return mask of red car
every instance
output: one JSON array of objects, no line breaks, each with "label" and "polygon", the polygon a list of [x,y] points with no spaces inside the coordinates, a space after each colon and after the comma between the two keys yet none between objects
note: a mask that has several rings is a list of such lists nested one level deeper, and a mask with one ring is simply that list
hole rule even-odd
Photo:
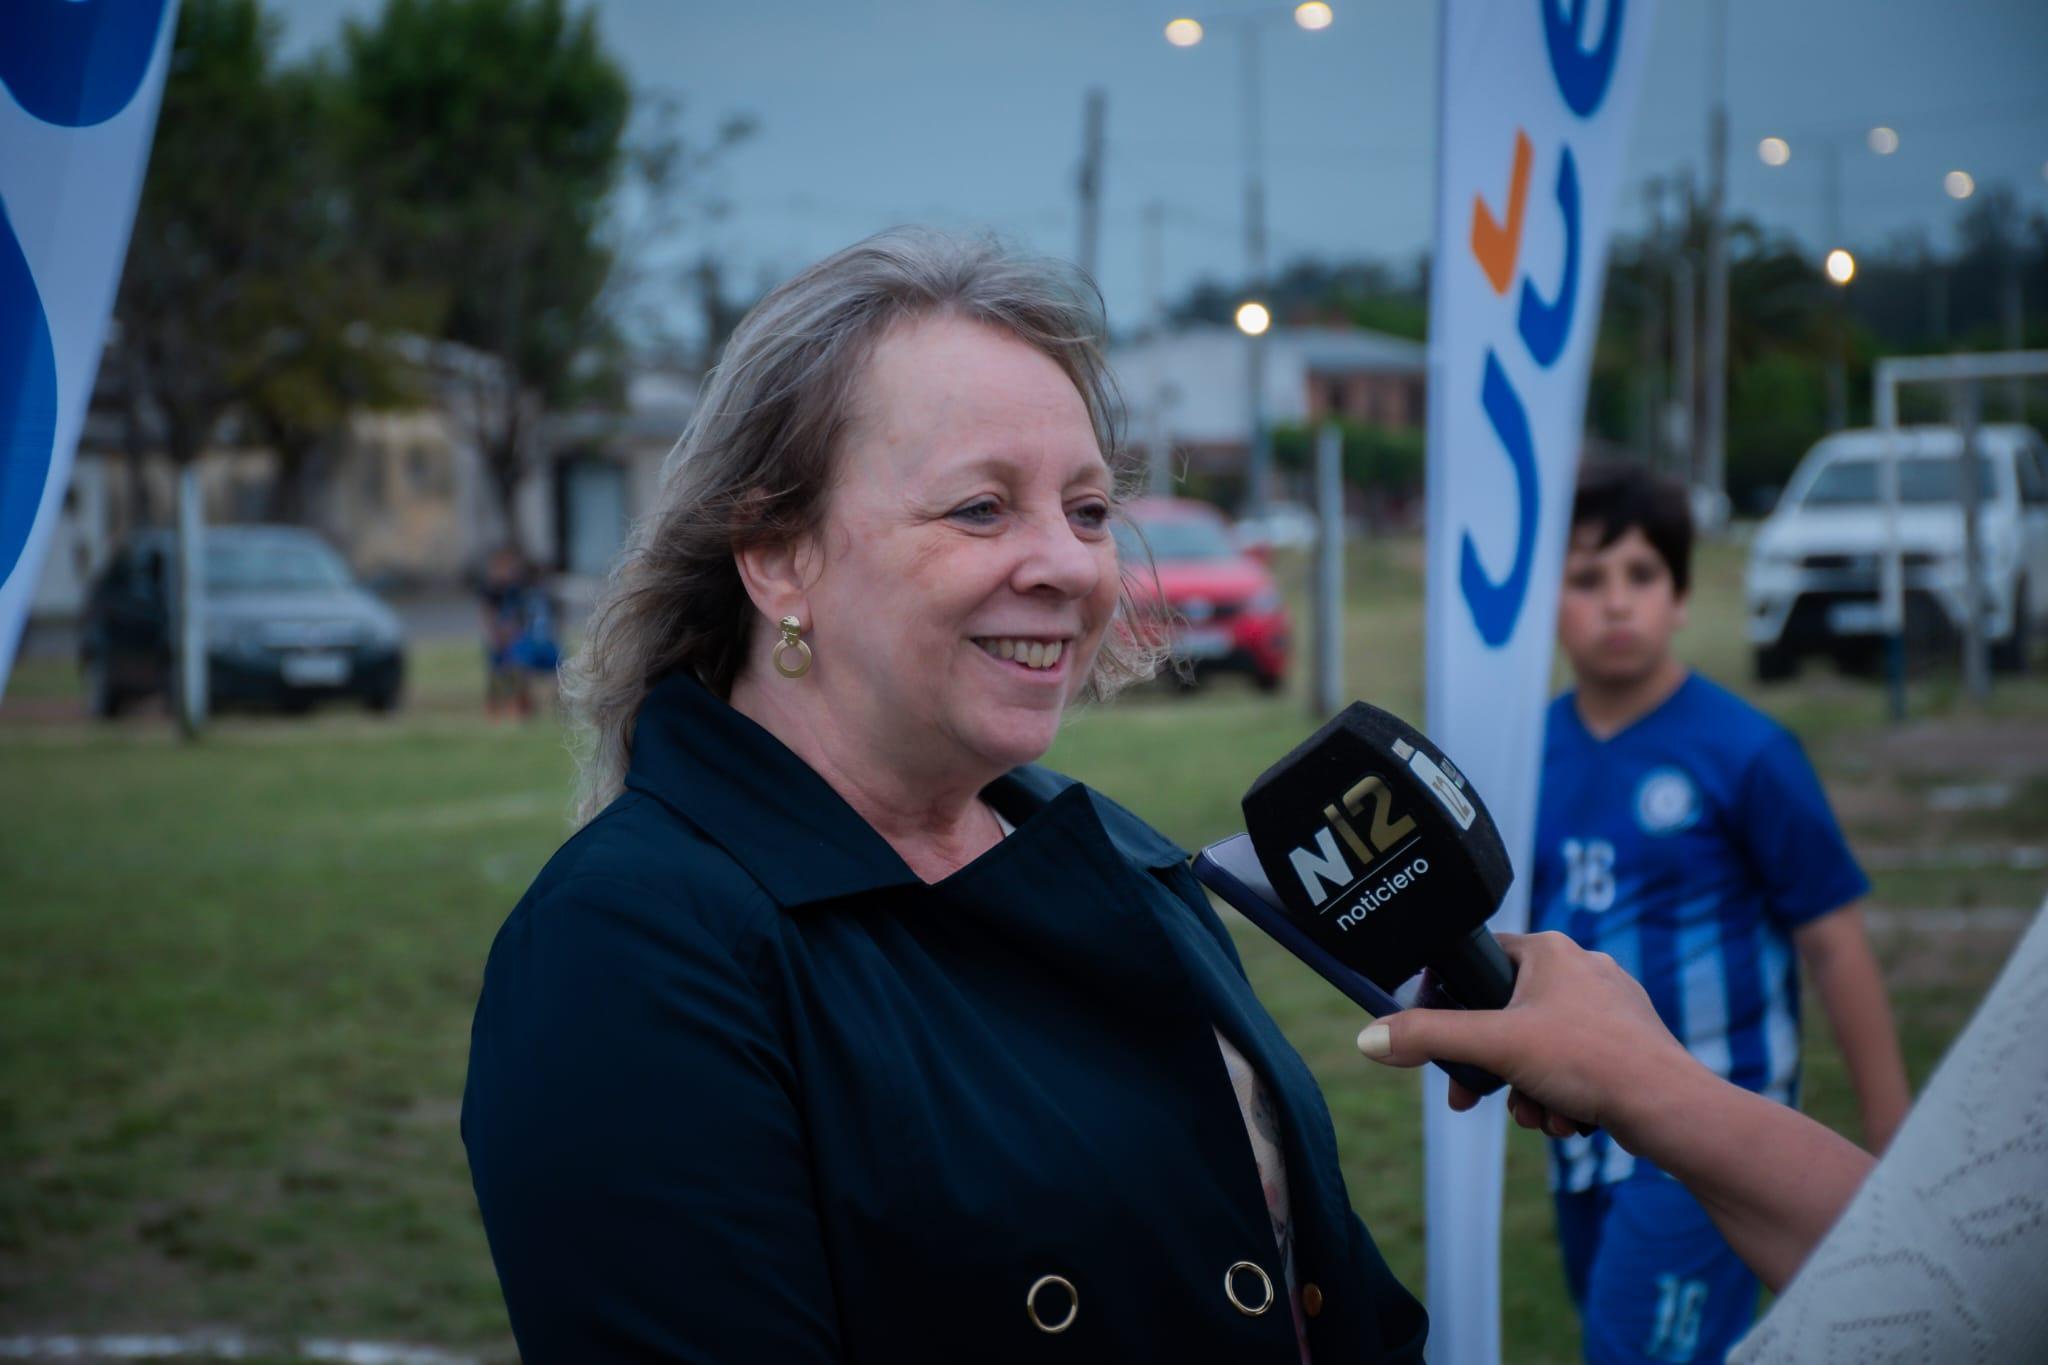
[{"label": "red car", "polygon": [[1275,691],[1284,684],[1290,665],[1291,621],[1269,567],[1240,547],[1222,513],[1205,502],[1168,498],[1140,498],[1126,508],[1150,550],[1157,571],[1158,591],[1154,596],[1143,569],[1145,558],[1126,528],[1119,527],[1119,542],[1126,564],[1135,570],[1140,613],[1151,618],[1153,632],[1168,631],[1175,655],[1193,664],[1197,674],[1228,671],[1248,673],[1261,691]]}]

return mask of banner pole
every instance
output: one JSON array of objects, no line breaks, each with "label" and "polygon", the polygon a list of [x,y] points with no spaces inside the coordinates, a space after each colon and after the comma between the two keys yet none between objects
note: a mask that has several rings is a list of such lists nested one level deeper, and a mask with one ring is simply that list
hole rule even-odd
[{"label": "banner pole", "polygon": [[[1603,6],[1509,0],[1444,0],[1440,13],[1436,228],[1430,280],[1426,584],[1426,691],[1429,732],[1488,801],[1516,876],[1491,922],[1497,930],[1521,931],[1527,922],[1559,587],[1611,230],[1656,0],[1611,0]],[[1502,1358],[1501,1259],[1506,1097],[1499,1092],[1464,1114],[1450,1112],[1442,1073],[1423,1070],[1430,1359],[1441,1365],[1495,1365]]]}]

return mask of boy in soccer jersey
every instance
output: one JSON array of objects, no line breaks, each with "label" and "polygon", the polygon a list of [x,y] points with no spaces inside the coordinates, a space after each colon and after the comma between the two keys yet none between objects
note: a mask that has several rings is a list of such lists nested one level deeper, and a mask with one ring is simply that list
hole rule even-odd
[{"label": "boy in soccer jersey", "polygon": [[[1859,1099],[1865,1144],[1881,1153],[1910,1102],[1884,986],[1856,904],[1869,890],[1797,740],[1783,727],[1674,658],[1670,641],[1685,620],[1693,528],[1684,490],[1635,466],[1589,466],[1579,482],[1560,601],[1559,640],[1577,681],[1548,711],[1532,893],[1532,924],[1612,955],[1644,984],[1663,1021],[1701,1061],[1735,1083],[1792,1105],[1798,1101],[1801,962],[1812,977]],[[1597,1134],[1554,1142],[1551,1169],[1562,1254],[1589,1362],[1720,1361],[1752,1320],[1758,1286],[1695,1201],[1672,1179]]]}]

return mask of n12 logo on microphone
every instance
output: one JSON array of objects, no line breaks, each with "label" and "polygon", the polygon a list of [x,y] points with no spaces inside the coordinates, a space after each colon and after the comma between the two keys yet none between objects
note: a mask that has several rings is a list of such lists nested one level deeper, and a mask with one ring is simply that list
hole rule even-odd
[{"label": "n12 logo on microphone", "polygon": [[1312,845],[1291,849],[1287,859],[1309,900],[1319,907],[1346,893],[1382,859],[1403,849],[1414,837],[1417,823],[1412,815],[1396,815],[1393,794],[1382,776],[1368,774],[1344,792],[1340,800],[1323,807],[1324,826],[1316,830]]}]

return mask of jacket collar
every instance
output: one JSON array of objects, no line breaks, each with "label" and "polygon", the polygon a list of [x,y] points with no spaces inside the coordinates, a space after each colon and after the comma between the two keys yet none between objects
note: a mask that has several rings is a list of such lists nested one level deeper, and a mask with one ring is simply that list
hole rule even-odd
[{"label": "jacket collar", "polygon": [[[784,908],[886,888],[923,885],[899,855],[830,785],[775,736],[710,692],[692,675],[677,672],[657,682],[644,699],[635,726],[626,788],[649,795],[674,809],[724,849]],[[1059,803],[1086,812],[1122,856],[1143,869],[1185,863],[1187,854],[1125,810],[1083,787],[1084,800]],[[1034,764],[1013,770],[984,789],[984,797],[1025,834],[1024,825],[1078,782]]]}]

